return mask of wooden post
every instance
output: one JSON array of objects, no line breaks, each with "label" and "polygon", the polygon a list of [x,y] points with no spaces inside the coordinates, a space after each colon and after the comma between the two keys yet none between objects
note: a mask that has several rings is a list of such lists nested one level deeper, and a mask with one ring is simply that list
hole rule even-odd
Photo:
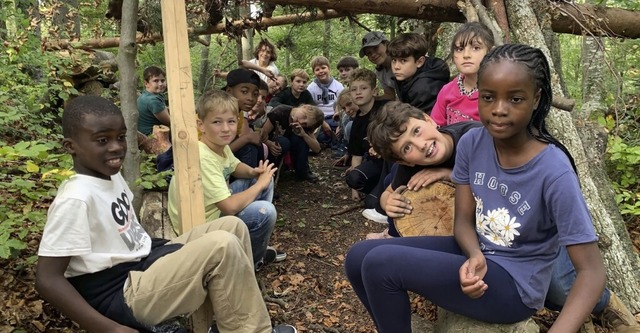
[{"label": "wooden post", "polygon": [[[197,137],[192,75],[192,71],[188,41],[185,2],[176,0],[162,0],[161,5],[166,64],[166,68],[170,106],[171,128],[175,171],[174,175],[180,200],[178,208],[178,217],[182,224],[182,231],[187,232],[196,226],[204,223],[204,205],[199,163],[198,137]],[[213,319],[209,302],[205,302],[201,308],[192,315],[192,328],[195,333],[206,333]]]}]

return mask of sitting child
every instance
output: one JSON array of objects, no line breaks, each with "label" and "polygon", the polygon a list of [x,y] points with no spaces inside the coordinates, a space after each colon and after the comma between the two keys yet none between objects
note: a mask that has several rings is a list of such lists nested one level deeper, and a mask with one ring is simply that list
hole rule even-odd
[{"label": "sitting child", "polygon": [[351,167],[346,171],[345,181],[352,190],[352,199],[357,200],[359,197],[358,192],[365,193],[365,208],[362,213],[365,218],[380,223],[387,223],[387,218],[379,205],[381,195],[384,189],[382,183],[389,167],[382,158],[369,155],[369,143],[367,137],[367,128],[369,124],[369,119],[374,116],[388,101],[384,100],[375,100],[376,75],[370,69],[360,68],[353,71],[351,83],[349,89],[353,102],[359,108],[353,120],[349,141],[348,150],[351,160]]},{"label": "sitting child", "polygon": [[232,141],[229,145],[234,155],[242,162],[252,167],[257,167],[259,161],[264,160],[263,148],[260,141],[260,137],[259,133],[254,131],[250,128],[248,119],[245,118],[244,113],[249,113],[258,101],[261,79],[254,71],[243,68],[238,68],[229,72],[226,76],[227,85],[223,89],[237,99],[240,112],[238,115],[237,124],[238,128]]},{"label": "sitting child", "polygon": [[[437,305],[478,320],[496,323],[511,323],[526,319],[544,304],[553,303],[562,309],[550,331],[573,332],[578,330],[590,312],[597,313],[617,326],[616,331],[637,332],[637,322],[618,298],[607,290],[603,293],[605,273],[588,210],[581,194],[573,160],[564,146],[549,134],[543,122],[551,106],[551,88],[548,62],[540,50],[517,44],[498,47],[487,55],[480,68],[478,84],[481,96],[487,96],[479,102],[480,117],[485,127],[471,129],[459,140],[452,179],[457,182],[454,237],[409,237],[360,242],[350,249],[345,263],[347,275],[357,294],[373,318],[379,332],[411,332],[407,289],[422,295]],[[396,124],[386,137],[393,142],[395,152],[407,163],[428,165],[454,150],[427,118],[412,117]],[[520,102],[511,107],[527,113],[526,117],[513,117],[512,122],[522,122],[516,131],[504,131],[495,118],[510,117],[515,110],[495,111],[496,106],[510,103],[514,89],[521,93]],[[412,206],[401,195],[395,193],[387,201],[388,215],[410,214]]]},{"label": "sitting child", "polygon": [[437,125],[442,126],[453,124],[461,121],[474,120],[479,120],[478,109],[477,73],[480,63],[488,51],[492,49],[494,45],[493,33],[480,22],[468,22],[461,27],[454,36],[450,52],[454,63],[459,73],[455,79],[444,86],[439,93],[435,104],[430,115]]},{"label": "sitting child", "polygon": [[127,131],[122,113],[112,102],[97,96],[81,96],[72,100],[66,105],[62,116],[63,146],[72,157],[76,174],[62,184],[50,208],[39,249],[36,277],[36,289],[40,295],[85,330],[92,332],[117,332],[158,331],[155,326],[176,316],[192,313],[209,301],[217,318],[217,327],[221,332],[296,333],[295,327],[279,326],[272,330],[269,316],[253,272],[253,264],[249,258],[251,251],[247,227],[236,217],[225,217],[197,227],[171,241],[151,238],[139,223],[133,209],[133,195],[120,173],[127,149],[126,137]]},{"label": "sitting child", "polygon": [[322,112],[317,106],[303,104],[297,107],[285,105],[281,105],[271,110],[267,115],[267,119],[262,128],[261,133],[261,140],[269,147],[269,160],[279,164],[284,155],[290,152],[297,180],[315,182],[318,180],[316,175],[311,172],[308,159],[309,151],[320,152],[320,146],[313,132],[323,123],[323,116]]},{"label": "sitting child", "polygon": [[334,154],[334,158],[340,158],[334,162],[334,166],[343,166],[350,165],[351,158],[347,151],[350,133],[353,122],[353,118],[355,117],[359,107],[353,102],[349,89],[345,89],[340,94],[337,101],[334,105],[336,109],[334,116],[334,120],[337,120],[339,124],[336,133],[338,140],[338,149],[336,149],[336,154]]},{"label": "sitting child", "polygon": [[420,109],[425,113],[430,114],[435,103],[439,92],[444,85],[450,81],[449,70],[444,61],[438,58],[427,56],[427,43],[425,39],[422,35],[415,33],[403,33],[394,38],[387,46],[387,56],[391,58],[391,66],[394,76],[392,79],[399,101],[407,103]]},{"label": "sitting child", "polygon": [[307,89],[307,84],[310,77],[303,69],[294,69],[290,76],[291,83],[290,87],[282,90],[270,99],[269,106],[274,107],[282,104],[295,107],[304,104],[316,105],[310,93]]},{"label": "sitting child", "polygon": [[339,79],[344,86],[348,86],[351,81],[350,77],[353,70],[357,69],[359,66],[357,59],[351,56],[345,56],[340,59],[337,64],[336,67],[339,73]]},{"label": "sitting child", "polygon": [[[275,171],[274,165],[265,161],[260,161],[257,167],[253,168],[239,161],[230,150],[229,145],[237,130],[238,104],[236,99],[224,91],[212,90],[203,94],[197,105],[197,126],[202,135],[199,143],[200,163],[206,220],[212,220],[221,216],[234,215],[240,218],[248,227],[251,240],[254,264],[257,271],[265,263],[284,260],[287,256],[267,246],[276,222],[277,212],[272,202],[273,194],[272,177]],[[169,186],[169,200],[168,211],[173,227],[179,230],[178,210],[179,200],[174,177]],[[231,175],[237,180],[229,183]]]}]

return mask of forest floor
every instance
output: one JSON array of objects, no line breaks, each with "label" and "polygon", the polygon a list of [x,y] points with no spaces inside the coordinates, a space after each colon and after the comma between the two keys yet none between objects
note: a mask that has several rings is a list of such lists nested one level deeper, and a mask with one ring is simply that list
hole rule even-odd
[{"label": "forest floor", "polygon": [[[288,323],[296,326],[300,332],[339,332],[344,333],[375,332],[375,328],[365,310],[353,292],[343,272],[343,261],[348,248],[357,241],[364,239],[367,233],[384,230],[383,225],[366,220],[361,214],[360,203],[350,200],[350,191],[341,176],[345,169],[333,168],[330,150],[324,150],[320,155],[311,157],[312,170],[320,177],[319,183],[296,182],[291,172],[283,172],[276,191],[279,195],[276,205],[278,210],[278,220],[271,244],[289,254],[284,262],[268,265],[257,276],[263,289],[267,306],[275,323]],[[60,315],[51,305],[41,300],[34,289],[34,265],[28,263],[27,258],[36,254],[39,235],[33,235],[28,249],[20,259],[0,261],[0,333],[37,332],[77,332],[81,331],[74,323]],[[421,316],[432,321],[436,318],[435,306],[427,305],[419,296],[412,298],[413,309]],[[556,313],[543,310],[534,317],[542,332],[546,332]],[[628,225],[636,249],[640,249],[640,219]],[[609,333],[609,330],[596,325],[596,333]]]}]

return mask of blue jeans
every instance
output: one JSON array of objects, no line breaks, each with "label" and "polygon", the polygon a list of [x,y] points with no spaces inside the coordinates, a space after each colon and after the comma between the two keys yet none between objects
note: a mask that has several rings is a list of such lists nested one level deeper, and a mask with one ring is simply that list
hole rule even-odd
[{"label": "blue jeans", "polygon": [[[570,290],[574,283],[576,278],[576,273],[565,246],[561,246],[557,257],[554,261],[552,276],[549,289],[546,296],[545,303],[545,307],[556,311],[560,311],[565,302]],[[610,293],[609,289],[606,286],[591,314],[600,314],[608,304],[610,299]]]},{"label": "blue jeans", "polygon": [[[272,203],[274,187],[272,181],[266,190],[264,190],[258,195],[257,199],[235,215],[239,218],[247,225],[250,236],[254,265],[258,269],[262,264],[268,243],[275,225],[277,214],[275,207]],[[238,193],[246,190],[256,183],[256,179],[238,179],[230,184],[230,189],[232,193]]]}]

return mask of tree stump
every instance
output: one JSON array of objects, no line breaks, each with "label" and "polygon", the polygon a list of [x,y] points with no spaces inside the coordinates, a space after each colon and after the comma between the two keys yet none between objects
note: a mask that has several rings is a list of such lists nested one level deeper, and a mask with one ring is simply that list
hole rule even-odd
[{"label": "tree stump", "polygon": [[539,333],[539,326],[531,318],[514,324],[492,324],[476,320],[439,308],[438,309],[438,319],[433,332],[436,333],[449,333],[453,332],[460,333]]},{"label": "tree stump", "polygon": [[142,206],[140,212],[140,222],[143,227],[151,237],[159,238],[172,239],[178,236],[172,225],[167,211],[168,203],[168,193],[166,192],[149,191],[143,193]]}]

